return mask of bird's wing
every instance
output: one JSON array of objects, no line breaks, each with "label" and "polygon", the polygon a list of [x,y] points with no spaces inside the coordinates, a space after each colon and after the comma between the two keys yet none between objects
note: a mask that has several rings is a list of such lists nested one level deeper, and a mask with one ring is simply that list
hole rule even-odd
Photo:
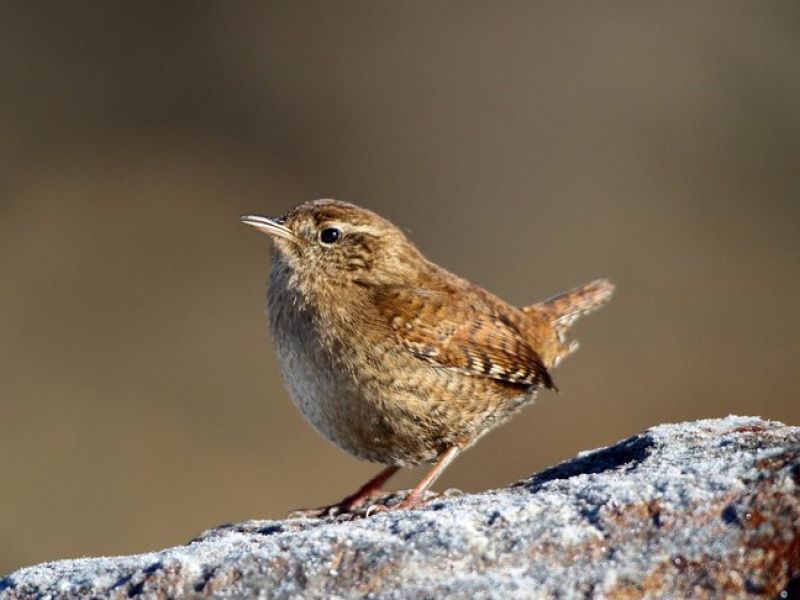
[{"label": "bird's wing", "polygon": [[433,365],[454,369],[470,375],[526,386],[542,383],[549,388],[555,387],[540,356],[525,340],[517,327],[507,318],[483,301],[457,294],[404,286],[385,286],[375,292],[374,304],[402,347],[416,357]]}]

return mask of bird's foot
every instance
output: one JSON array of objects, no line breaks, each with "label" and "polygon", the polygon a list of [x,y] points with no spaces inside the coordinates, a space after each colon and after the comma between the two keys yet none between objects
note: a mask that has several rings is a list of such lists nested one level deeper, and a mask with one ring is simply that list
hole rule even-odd
[{"label": "bird's foot", "polygon": [[326,506],[311,508],[295,509],[285,514],[287,519],[316,518],[322,518],[336,515],[340,505],[336,504]]},{"label": "bird's foot", "polygon": [[298,509],[288,512],[286,518],[344,518],[348,516],[353,517],[362,512],[365,507],[373,500],[385,496],[386,492],[379,490],[374,490],[369,493],[346,498],[335,504],[314,508]]},{"label": "bird's foot", "polygon": [[287,514],[287,518],[335,518],[339,520],[348,520],[361,517],[365,518],[376,514],[401,510],[410,510],[421,507],[434,500],[447,498],[463,494],[461,490],[451,488],[439,493],[433,492],[429,490],[422,493],[417,493],[413,490],[404,495],[400,492],[388,493],[380,490],[376,490],[367,495],[356,497],[347,498],[336,504],[314,508],[292,510]]},{"label": "bird's foot", "polygon": [[405,498],[398,502],[392,504],[382,503],[376,503],[369,506],[364,513],[364,517],[369,517],[376,514],[390,512],[415,509],[422,506],[434,498],[425,498],[412,492],[408,494]]},{"label": "bird's foot", "polygon": [[369,506],[364,513],[365,518],[376,514],[401,510],[412,510],[418,508],[438,499],[447,498],[463,494],[462,491],[454,488],[450,488],[440,493],[429,491],[420,494],[413,490],[407,494],[403,499],[397,502],[391,502],[395,495],[384,498],[382,502],[375,503]]}]

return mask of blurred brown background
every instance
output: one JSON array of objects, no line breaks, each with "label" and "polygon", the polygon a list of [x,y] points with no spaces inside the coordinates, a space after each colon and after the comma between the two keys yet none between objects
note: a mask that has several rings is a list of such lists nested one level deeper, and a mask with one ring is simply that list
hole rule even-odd
[{"label": "blurred brown background", "polygon": [[[236,221],[241,212],[281,213],[298,201],[333,196],[369,206],[403,226],[429,257],[520,305],[602,275],[620,286],[613,303],[575,328],[583,348],[554,374],[562,394],[544,393],[539,402],[457,461],[440,484],[474,491],[500,486],[586,449],[614,442],[657,423],[738,413],[800,423],[798,360],[800,353],[800,6],[796,3],[367,3],[15,3],[0,5],[0,469],[0,573],[33,562],[67,557],[138,552],[180,543],[223,521],[281,516],[287,509],[337,500],[377,470],[324,443],[292,407],[277,375],[263,313],[269,242]],[[398,480],[407,487],[419,473]]]}]

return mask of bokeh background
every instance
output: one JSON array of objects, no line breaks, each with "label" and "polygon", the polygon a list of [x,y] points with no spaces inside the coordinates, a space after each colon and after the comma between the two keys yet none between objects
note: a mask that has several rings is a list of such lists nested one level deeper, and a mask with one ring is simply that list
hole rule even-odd
[{"label": "bokeh background", "polygon": [[[281,516],[287,509],[336,501],[376,471],[323,441],[291,406],[277,373],[263,313],[269,241],[236,221],[241,212],[281,213],[299,201],[332,196],[366,205],[403,226],[428,256],[517,304],[525,304],[602,275],[619,284],[613,303],[575,328],[583,347],[554,374],[562,394],[542,393],[539,402],[458,460],[440,484],[472,491],[501,486],[583,450],[606,445],[658,423],[737,413],[800,423],[800,234],[800,4],[789,2],[618,3],[554,2],[63,3],[11,1],[0,9],[0,573],[33,562],[76,556],[139,552],[184,542],[204,529],[228,521]],[[410,487],[419,472],[400,476],[397,486]]]}]

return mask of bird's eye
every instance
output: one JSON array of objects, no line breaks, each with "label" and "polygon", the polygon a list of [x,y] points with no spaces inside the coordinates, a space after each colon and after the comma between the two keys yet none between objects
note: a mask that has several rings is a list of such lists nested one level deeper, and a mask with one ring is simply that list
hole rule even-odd
[{"label": "bird's eye", "polygon": [[323,230],[320,234],[320,240],[323,244],[330,245],[334,244],[339,241],[342,235],[341,229],[330,227]]}]

